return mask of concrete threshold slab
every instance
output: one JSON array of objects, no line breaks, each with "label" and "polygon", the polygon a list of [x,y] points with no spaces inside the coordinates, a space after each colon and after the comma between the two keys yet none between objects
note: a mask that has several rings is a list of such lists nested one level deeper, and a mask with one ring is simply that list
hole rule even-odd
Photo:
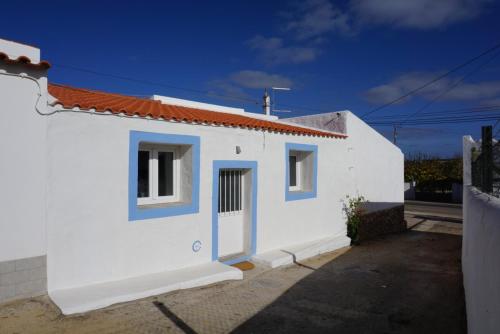
[{"label": "concrete threshold slab", "polygon": [[227,280],[238,280],[243,279],[243,273],[239,269],[217,262],[177,270],[151,274],[117,281],[96,284],[75,288],[49,291],[49,296],[61,310],[65,315],[85,312],[109,306],[113,304],[134,300],[165,293],[176,290],[185,289],[206,285]]},{"label": "concrete threshold slab", "polygon": [[345,247],[350,245],[350,238],[342,235],[342,236],[329,237],[305,243],[282,248],[266,252],[253,256],[252,260],[270,267],[273,268],[294,263],[294,261],[300,261],[314,256],[333,251],[340,248]]}]

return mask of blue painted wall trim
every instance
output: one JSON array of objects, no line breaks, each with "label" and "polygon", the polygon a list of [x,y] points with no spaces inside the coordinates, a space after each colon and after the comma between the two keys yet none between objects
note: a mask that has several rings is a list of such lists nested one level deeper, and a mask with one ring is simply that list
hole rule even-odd
[{"label": "blue painted wall trim", "polygon": [[[200,137],[196,136],[167,134],[136,131],[130,131],[129,142],[129,182],[128,187],[129,191],[128,196],[128,217],[129,221],[149,219],[188,214],[199,213],[199,194],[200,172]],[[192,195],[191,202],[183,205],[177,205],[168,207],[150,208],[139,208],[137,205],[137,164],[139,145],[142,142],[165,144],[174,144],[191,145],[192,155]]]},{"label": "blue painted wall trim", "polygon": [[[213,177],[212,200],[212,261],[217,261],[219,257],[218,254],[218,201],[219,179],[219,171],[224,168],[247,169],[251,169],[252,185],[251,229],[251,237],[250,235],[251,243],[251,254],[245,256],[245,258],[256,253],[257,211],[257,169],[258,165],[256,161],[220,160],[213,160]],[[226,262],[235,263],[234,260]]]},{"label": "blue painted wall trim", "polygon": [[[285,184],[285,201],[290,201],[308,199],[317,197],[317,172],[318,146],[316,145],[303,144],[293,143],[285,143],[285,161],[286,171],[285,175],[286,179]],[[289,155],[291,150],[294,151],[303,151],[312,152],[313,156],[313,164],[312,187],[312,191],[289,191]]]}]

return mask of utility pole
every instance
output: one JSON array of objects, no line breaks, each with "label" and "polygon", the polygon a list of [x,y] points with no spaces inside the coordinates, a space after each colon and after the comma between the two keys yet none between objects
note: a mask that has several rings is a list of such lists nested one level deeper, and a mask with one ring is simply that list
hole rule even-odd
[{"label": "utility pole", "polygon": [[491,193],[493,189],[493,169],[492,134],[492,126],[483,126],[481,130],[482,130],[481,156],[481,163],[482,171],[481,169],[482,179],[481,177],[482,188],[481,190],[486,193]]}]

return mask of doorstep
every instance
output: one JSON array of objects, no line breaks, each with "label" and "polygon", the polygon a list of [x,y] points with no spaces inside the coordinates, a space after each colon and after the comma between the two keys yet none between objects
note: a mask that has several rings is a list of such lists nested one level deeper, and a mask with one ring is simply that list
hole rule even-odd
[{"label": "doorstep", "polygon": [[61,310],[64,315],[84,312],[109,306],[113,304],[129,301],[166,293],[175,290],[186,289],[210,284],[227,280],[236,280],[243,279],[243,273],[239,269],[217,262],[176,270],[146,275],[117,281],[95,284],[82,287],[59,290],[49,291],[49,296]]},{"label": "doorstep", "polygon": [[282,248],[266,252],[253,256],[252,260],[270,267],[273,268],[294,263],[295,261],[299,261],[318,255],[336,250],[350,245],[351,239],[343,235],[342,236],[330,237]]}]

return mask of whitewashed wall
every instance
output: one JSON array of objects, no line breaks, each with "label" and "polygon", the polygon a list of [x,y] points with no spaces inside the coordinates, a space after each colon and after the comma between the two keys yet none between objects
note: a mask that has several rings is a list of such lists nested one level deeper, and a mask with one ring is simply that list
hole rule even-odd
[{"label": "whitewashed wall", "polygon": [[350,159],[350,169],[356,192],[365,197],[368,201],[372,202],[371,208],[376,209],[381,209],[403,204],[404,202],[404,156],[400,149],[352,113],[347,111],[346,124],[346,131],[349,136],[347,140]]},{"label": "whitewashed wall", "polygon": [[[46,145],[46,117],[38,115],[35,106],[43,113],[46,102],[46,71],[31,71],[20,65],[9,65],[1,64],[0,69],[0,150],[1,154],[0,173],[0,262],[44,255],[46,251],[45,235]],[[37,77],[36,81],[11,75],[18,75],[22,73],[29,76]],[[16,49],[12,47],[7,51],[15,56]],[[39,101],[38,97],[40,92],[37,82],[41,85],[42,95]]]},{"label": "whitewashed wall", "polygon": [[[341,199],[351,191],[351,182],[348,176],[347,149],[346,140],[266,133],[260,131],[164,122],[144,119],[65,112],[50,117],[48,136],[48,278],[49,290],[72,287],[175,269],[211,261],[212,160],[258,160],[257,249],[257,253],[333,235],[345,235],[345,225],[341,212]],[[201,137],[200,178],[200,211],[196,214],[128,222],[128,152],[130,130],[175,134],[197,135]],[[314,199],[285,202],[285,142],[318,144],[318,196]],[[194,240],[201,240],[202,250],[195,254],[191,248]],[[236,155],[235,145],[241,146],[242,154]]]},{"label": "whitewashed wall", "polygon": [[463,203],[464,217],[462,253],[462,267],[464,278],[464,286],[466,301],[468,332],[472,334],[479,333],[489,334],[498,333],[500,328],[500,205],[500,199],[483,193],[470,185],[464,187],[464,199]]},{"label": "whitewashed wall", "polygon": [[479,143],[475,142],[471,136],[463,136],[463,143],[463,229],[462,254],[462,268],[464,279],[464,286],[466,302],[468,332],[472,334],[479,333],[491,334],[499,332],[500,324],[500,199],[483,193],[471,186],[471,148],[479,148]]},{"label": "whitewashed wall", "polygon": [[383,209],[403,204],[404,200],[404,156],[400,149],[348,110],[286,119],[282,121],[333,131],[342,131],[348,135],[343,156],[348,165],[353,194],[362,196],[370,202],[366,209],[373,210]]}]

